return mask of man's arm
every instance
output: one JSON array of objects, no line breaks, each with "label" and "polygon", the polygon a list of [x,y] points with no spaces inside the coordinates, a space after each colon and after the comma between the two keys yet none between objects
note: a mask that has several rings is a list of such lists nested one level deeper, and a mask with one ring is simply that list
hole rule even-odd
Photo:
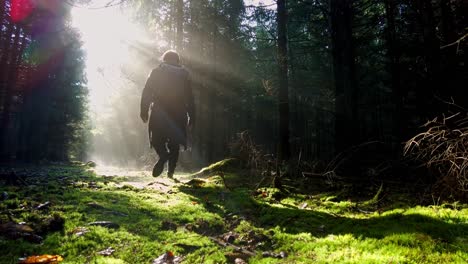
[{"label": "man's arm", "polygon": [[153,95],[156,76],[156,72],[157,71],[153,70],[150,75],[146,82],[145,86],[142,93],[140,108],[140,117],[145,124],[148,120],[148,116],[149,108],[151,104],[153,99]]}]

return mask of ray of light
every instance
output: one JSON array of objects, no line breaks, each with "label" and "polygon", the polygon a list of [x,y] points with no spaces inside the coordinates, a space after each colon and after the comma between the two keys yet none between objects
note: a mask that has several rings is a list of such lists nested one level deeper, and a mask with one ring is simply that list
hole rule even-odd
[{"label": "ray of light", "polygon": [[73,25],[80,31],[87,56],[86,63],[86,73],[88,81],[88,86],[90,90],[90,102],[92,111],[102,111],[109,102],[110,95],[114,94],[121,86],[126,84],[121,75],[122,66],[139,63],[133,59],[131,49],[136,48],[141,49],[134,43],[141,42],[150,42],[145,32],[130,20],[129,16],[124,13],[118,6],[100,9],[74,8],[72,11]]}]

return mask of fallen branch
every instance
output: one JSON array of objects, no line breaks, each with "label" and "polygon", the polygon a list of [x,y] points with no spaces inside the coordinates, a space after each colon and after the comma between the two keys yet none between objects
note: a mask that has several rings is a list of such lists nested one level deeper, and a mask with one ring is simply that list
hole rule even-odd
[{"label": "fallen branch", "polygon": [[440,47],[441,50],[452,46],[457,45],[457,54],[458,52],[460,43],[465,39],[468,37],[468,33],[466,33],[466,34],[454,42]]},{"label": "fallen branch", "polygon": [[211,240],[221,246],[225,247],[229,247],[234,249],[234,251],[239,252],[241,253],[249,256],[252,257],[256,255],[256,253],[245,249],[224,241],[215,237],[209,237]]}]

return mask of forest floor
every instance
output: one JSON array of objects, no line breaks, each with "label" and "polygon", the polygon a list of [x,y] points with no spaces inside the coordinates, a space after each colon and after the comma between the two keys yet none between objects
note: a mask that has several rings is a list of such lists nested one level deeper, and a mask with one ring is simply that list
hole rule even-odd
[{"label": "forest floor", "polygon": [[[468,257],[468,205],[457,203],[437,204],[422,206],[412,201],[412,197],[398,194],[388,194],[384,201],[356,199],[336,192],[326,192],[310,194],[284,193],[272,188],[251,189],[237,185],[227,189],[218,175],[202,179],[192,179],[187,175],[176,175],[180,183],[164,177],[153,178],[146,172],[94,170],[84,165],[71,166],[52,166],[15,168],[0,168],[0,263],[19,263],[20,259],[36,255],[60,255],[64,263],[265,263],[467,263]],[[230,175],[242,179],[243,175]]]}]

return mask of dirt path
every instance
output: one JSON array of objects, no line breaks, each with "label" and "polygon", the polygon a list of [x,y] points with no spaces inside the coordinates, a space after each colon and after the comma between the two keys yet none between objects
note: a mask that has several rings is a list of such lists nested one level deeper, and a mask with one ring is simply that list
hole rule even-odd
[{"label": "dirt path", "polygon": [[129,185],[139,189],[148,188],[154,189],[163,192],[167,192],[171,190],[174,186],[187,181],[190,180],[189,174],[179,173],[174,175],[174,178],[180,182],[178,182],[168,178],[167,177],[164,172],[160,177],[154,177],[151,175],[151,171],[139,170],[135,170],[123,168],[113,167],[96,167],[95,171],[97,175],[105,177],[124,177],[125,180],[120,183],[121,186],[125,185]]}]

